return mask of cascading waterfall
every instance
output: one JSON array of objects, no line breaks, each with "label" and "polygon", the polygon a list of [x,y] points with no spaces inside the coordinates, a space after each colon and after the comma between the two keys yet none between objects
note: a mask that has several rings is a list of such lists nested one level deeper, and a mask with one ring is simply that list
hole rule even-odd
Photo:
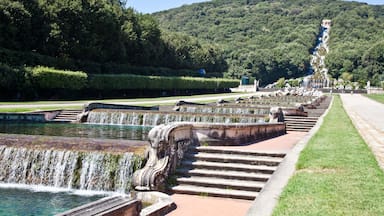
[{"label": "cascading waterfall", "polygon": [[[209,113],[190,113],[176,112],[172,113],[152,112],[145,112],[141,113],[133,112],[110,111],[106,112],[97,111],[93,111],[89,113],[87,123],[94,124],[101,124],[124,125],[151,126],[155,126],[161,124],[167,124],[173,122],[196,122],[219,123],[253,123],[264,122],[264,117],[251,114],[247,114],[215,115],[209,115]],[[265,109],[261,112],[260,110],[261,115],[267,115],[269,112],[269,110]]]},{"label": "cascading waterfall", "polygon": [[325,57],[329,51],[328,43],[330,36],[329,36],[331,24],[331,20],[323,20],[321,27],[312,56],[311,63],[310,61],[311,67],[309,73],[309,77],[306,78],[305,83],[306,87],[309,87],[308,79],[312,79],[312,87],[329,87],[328,69],[326,68],[325,61]]},{"label": "cascading waterfall", "polygon": [[192,113],[208,113],[229,114],[239,114],[237,115],[246,114],[253,114],[264,115],[268,115],[269,111],[269,108],[256,108],[236,107],[212,107],[214,106],[208,107],[188,106],[181,106],[179,112]]},{"label": "cascading waterfall", "polygon": [[131,179],[135,165],[135,161],[139,161],[133,153],[115,154],[99,152],[81,152],[62,150],[45,150],[0,146],[0,182],[22,184],[51,186],[72,189],[77,189],[103,191],[128,192],[130,188]]}]

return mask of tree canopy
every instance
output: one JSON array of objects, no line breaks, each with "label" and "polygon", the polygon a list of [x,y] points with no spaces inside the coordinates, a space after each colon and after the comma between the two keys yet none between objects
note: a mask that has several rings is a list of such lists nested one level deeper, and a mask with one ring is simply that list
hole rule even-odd
[{"label": "tree canopy", "polygon": [[[188,5],[154,14],[162,28],[191,35],[205,41],[217,43],[224,48],[225,58],[229,65],[229,69],[226,73],[226,77],[234,77],[238,78],[243,75],[250,75],[260,79],[265,84],[275,81],[280,77],[290,78],[304,75],[309,71],[310,55],[314,46],[323,19],[331,19],[333,24],[331,29],[330,52],[326,59],[326,64],[331,75],[336,78],[344,72],[352,72],[354,81],[365,82],[369,79],[374,82],[378,82],[383,79],[383,61],[375,50],[379,50],[384,39],[384,6],[375,6],[361,3],[337,0],[293,0],[289,1],[277,0],[214,0],[207,2]],[[369,57],[373,54],[377,57]]]},{"label": "tree canopy", "polygon": [[216,45],[203,43],[189,36],[161,31],[157,20],[150,15],[137,13],[131,8],[124,8],[124,1],[113,0],[0,0],[0,48],[5,48],[9,50],[24,52],[31,52],[62,59],[73,59],[88,62],[126,64],[140,66],[165,67],[176,69],[194,69],[205,68],[208,72],[222,72],[227,69],[221,49]]}]

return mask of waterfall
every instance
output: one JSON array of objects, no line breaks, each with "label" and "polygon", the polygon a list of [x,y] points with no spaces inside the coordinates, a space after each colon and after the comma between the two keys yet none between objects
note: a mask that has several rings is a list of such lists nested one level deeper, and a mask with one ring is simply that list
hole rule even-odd
[{"label": "waterfall", "polygon": [[81,152],[62,150],[45,150],[0,146],[0,182],[10,183],[51,186],[72,189],[77,189],[103,191],[128,192],[130,189],[130,184],[133,171],[137,157],[133,153],[115,154],[99,152]]},{"label": "waterfall", "polygon": [[[98,111],[89,113],[87,122],[93,124],[113,124],[126,125],[149,126],[155,126],[161,124],[167,124],[173,122],[196,122],[219,123],[237,123],[241,122],[246,123],[250,123],[263,122],[264,118],[259,115],[266,115],[269,113],[269,109],[255,108],[256,109],[232,108],[227,108],[219,107],[213,111],[220,111],[226,113],[217,115],[212,113],[202,113],[180,112],[145,112],[141,113],[135,112],[128,112],[114,111],[102,112]],[[200,111],[207,112],[212,109],[212,106]]]},{"label": "waterfall", "polygon": [[[313,50],[312,54],[312,58],[310,62],[311,68],[310,66],[309,72],[310,78],[316,80],[313,80],[312,87],[329,87],[328,69],[326,68],[325,61],[325,56],[328,54],[329,50],[328,41],[329,43],[330,34],[331,20],[323,20],[322,23],[315,47]],[[306,86],[304,87],[308,87],[310,86]],[[309,82],[309,80],[306,81]]]},{"label": "waterfall", "polygon": [[241,107],[233,107],[219,106],[221,107],[209,106],[200,107],[194,106],[181,106],[179,112],[186,113],[204,113],[209,114],[207,113],[226,114],[232,114],[245,115],[249,114],[268,115],[269,113],[269,108],[253,107],[255,108]]}]

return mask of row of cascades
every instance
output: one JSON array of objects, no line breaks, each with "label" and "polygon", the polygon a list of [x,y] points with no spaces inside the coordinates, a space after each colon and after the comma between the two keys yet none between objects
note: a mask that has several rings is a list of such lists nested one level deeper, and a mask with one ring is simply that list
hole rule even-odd
[{"label": "row of cascades", "polygon": [[321,25],[320,32],[317,38],[315,47],[312,53],[312,56],[310,64],[311,65],[309,73],[310,75],[305,78],[304,85],[308,87],[322,88],[330,86],[330,81],[328,75],[328,70],[325,64],[325,58],[329,51],[329,42],[330,36],[331,20],[323,20]]},{"label": "row of cascades", "polygon": [[133,153],[115,154],[100,152],[81,152],[61,150],[46,150],[0,146],[0,182],[22,184],[51,186],[61,188],[100,191],[128,192],[131,188],[131,178],[135,164],[136,159]]},{"label": "row of cascades", "polygon": [[[199,108],[193,107],[184,109],[189,109],[179,113],[173,112],[138,112],[130,111],[124,112],[102,111],[96,111],[90,112],[86,123],[95,124],[126,125],[153,126],[175,122],[181,122],[183,121],[190,122],[225,123],[251,123],[264,122],[264,118],[269,112],[269,108],[256,113],[246,109],[238,109],[238,111],[229,115],[224,112],[219,113],[212,111],[212,108],[203,108],[203,110],[196,110]],[[215,115],[211,114],[215,113]]]}]

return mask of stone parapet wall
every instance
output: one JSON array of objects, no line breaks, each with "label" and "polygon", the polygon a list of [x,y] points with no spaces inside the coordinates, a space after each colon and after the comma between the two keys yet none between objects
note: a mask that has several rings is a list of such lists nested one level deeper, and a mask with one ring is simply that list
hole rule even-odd
[{"label": "stone parapet wall", "polygon": [[92,111],[90,110],[99,109],[115,109],[132,110],[159,110],[159,107],[157,106],[148,107],[144,106],[137,106],[129,105],[115,104],[97,103],[87,103],[89,104],[85,104],[84,107],[83,112]]},{"label": "stone parapet wall", "polygon": [[24,122],[45,122],[47,121],[46,116],[44,113],[37,113],[39,114],[33,113],[0,113],[0,121],[5,121]]},{"label": "stone parapet wall", "polygon": [[278,136],[285,134],[285,123],[261,123],[259,124],[193,124],[193,133],[196,137],[200,145],[231,145],[229,146],[238,145],[242,145]]}]

